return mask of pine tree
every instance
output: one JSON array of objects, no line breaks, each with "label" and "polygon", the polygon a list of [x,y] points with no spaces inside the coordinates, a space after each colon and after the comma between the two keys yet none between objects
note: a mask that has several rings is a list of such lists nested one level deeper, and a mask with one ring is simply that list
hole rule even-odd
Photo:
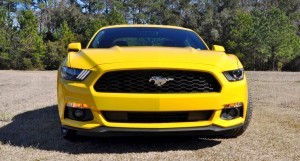
[{"label": "pine tree", "polygon": [[299,48],[299,44],[297,44],[297,40],[300,37],[295,35],[296,31],[289,18],[285,14],[284,12],[276,8],[272,8],[265,11],[256,11],[254,15],[256,18],[257,22],[255,26],[256,36],[256,44],[259,48],[259,54],[265,55],[265,63],[268,63],[267,69],[276,70],[281,69],[282,65],[296,56],[294,49]]},{"label": "pine tree", "polygon": [[18,49],[17,47],[17,52],[22,57],[16,58],[19,59],[23,59],[21,60],[16,60],[22,63],[18,64],[17,68],[22,69],[32,69],[34,68],[39,69],[43,69],[43,66],[41,61],[41,57],[43,56],[45,48],[43,42],[42,37],[38,32],[38,24],[37,20],[35,16],[31,10],[24,10],[19,13],[18,20],[20,26],[19,27],[18,35],[19,37],[17,42]]}]

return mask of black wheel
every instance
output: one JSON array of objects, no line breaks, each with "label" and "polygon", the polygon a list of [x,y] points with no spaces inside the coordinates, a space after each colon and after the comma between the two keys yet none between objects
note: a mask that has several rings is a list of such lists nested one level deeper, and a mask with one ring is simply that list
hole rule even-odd
[{"label": "black wheel", "polygon": [[243,126],[233,129],[226,131],[227,132],[223,135],[221,136],[224,138],[235,138],[241,135],[245,132],[248,127],[252,117],[253,106],[252,105],[252,97],[250,93],[248,96],[248,107],[246,116],[245,121]]},{"label": "black wheel", "polygon": [[74,130],[63,127],[61,127],[61,132],[64,139],[70,140],[74,139],[74,138],[76,135],[76,131]]}]

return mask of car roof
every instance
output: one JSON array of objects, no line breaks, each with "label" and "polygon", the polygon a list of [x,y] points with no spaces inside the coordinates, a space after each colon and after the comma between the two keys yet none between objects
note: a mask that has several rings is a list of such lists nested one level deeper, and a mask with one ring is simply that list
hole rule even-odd
[{"label": "car roof", "polygon": [[101,30],[111,28],[123,28],[127,27],[125,28],[132,27],[146,27],[150,28],[148,27],[153,28],[163,28],[178,29],[192,31],[192,30],[187,28],[175,26],[167,25],[159,25],[143,24],[124,24],[122,25],[113,25],[104,27],[99,30]]}]

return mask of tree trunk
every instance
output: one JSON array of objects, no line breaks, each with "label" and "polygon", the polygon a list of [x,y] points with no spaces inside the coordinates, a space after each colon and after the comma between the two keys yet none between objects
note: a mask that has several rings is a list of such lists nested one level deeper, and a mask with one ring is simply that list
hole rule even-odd
[{"label": "tree trunk", "polygon": [[253,57],[253,70],[256,71],[256,57],[254,56],[256,56],[254,52]]},{"label": "tree trunk", "polygon": [[275,49],[274,47],[271,48],[272,62],[272,70],[275,71],[275,64],[276,60]]}]

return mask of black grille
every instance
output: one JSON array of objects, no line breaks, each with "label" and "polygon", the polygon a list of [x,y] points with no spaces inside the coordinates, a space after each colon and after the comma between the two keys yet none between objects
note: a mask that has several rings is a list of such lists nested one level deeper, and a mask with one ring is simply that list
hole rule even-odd
[{"label": "black grille", "polygon": [[[126,93],[191,93],[216,92],[220,92],[221,88],[220,84],[218,82],[211,74],[202,72],[191,71],[169,70],[128,70],[124,71],[115,71],[106,73],[98,80],[94,86],[94,89],[98,92]],[[154,81],[148,81],[153,77],[158,77],[165,78],[169,78],[170,80],[161,86],[159,87],[154,84]]]},{"label": "black grille", "polygon": [[185,122],[202,121],[209,120],[213,112],[214,111],[193,111],[173,112],[132,112],[106,111],[102,111],[102,113],[105,119],[110,122],[114,122],[137,123],[160,123],[181,122]]}]

